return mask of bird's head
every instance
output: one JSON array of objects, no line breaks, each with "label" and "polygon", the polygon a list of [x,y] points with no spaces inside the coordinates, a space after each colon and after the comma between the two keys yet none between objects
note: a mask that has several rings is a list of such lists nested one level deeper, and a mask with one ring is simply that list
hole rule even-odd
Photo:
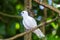
[{"label": "bird's head", "polygon": [[21,16],[28,16],[28,12],[26,11],[22,11],[21,14]]}]

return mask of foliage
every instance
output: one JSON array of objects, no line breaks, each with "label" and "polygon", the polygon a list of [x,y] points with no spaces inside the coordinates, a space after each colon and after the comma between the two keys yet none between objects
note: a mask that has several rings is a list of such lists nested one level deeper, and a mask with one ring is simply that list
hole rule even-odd
[{"label": "foliage", "polygon": [[[7,38],[15,35],[19,33],[24,32],[24,28],[22,23],[22,19],[20,19],[20,20],[16,18],[12,18],[0,15],[0,38]],[[1,12],[11,15],[20,15],[20,13],[23,9],[24,11],[24,0],[0,0],[0,12]],[[59,25],[60,27],[60,19],[59,19],[55,21],[46,26],[46,36],[47,40],[60,40],[59,34],[60,36],[59,32],[60,34],[59,29],[60,31],[59,27],[60,29]],[[40,23],[44,16],[44,10],[42,10],[40,9],[38,4],[36,2],[32,1],[32,9],[35,14],[36,14],[34,18],[35,18],[38,24]],[[47,8],[47,17],[49,18],[45,19],[48,21],[51,20],[56,17],[58,16],[58,14]],[[41,40],[34,34],[32,34],[32,36],[33,40]],[[54,2],[58,4],[60,1],[60,0],[55,0]],[[52,34],[53,30],[56,30],[56,34],[54,35]],[[23,39],[23,37],[21,38],[17,38],[19,39]],[[48,2],[47,1],[47,3],[48,3]],[[58,7],[58,9],[59,9],[59,8]],[[41,16],[41,17],[40,18],[40,16]],[[38,18],[39,18],[39,19],[38,20]],[[4,20],[4,21],[3,22],[3,20]]]}]

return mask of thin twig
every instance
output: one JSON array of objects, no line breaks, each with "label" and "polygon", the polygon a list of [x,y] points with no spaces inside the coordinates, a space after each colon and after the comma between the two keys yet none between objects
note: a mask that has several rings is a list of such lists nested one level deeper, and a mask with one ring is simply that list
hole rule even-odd
[{"label": "thin twig", "polygon": [[58,13],[60,17],[60,11],[58,9],[48,5],[48,4],[40,2],[37,0],[33,0],[40,5],[44,5],[43,6],[52,10]]},{"label": "thin twig", "polygon": [[[60,15],[60,11],[57,9],[45,3],[40,2],[37,0],[33,0],[40,5],[40,4],[56,12]],[[1,15],[14,18],[21,18],[21,16],[10,15],[2,12],[0,12],[0,16]]]},{"label": "thin twig", "polygon": [[7,16],[7,17],[18,18],[23,18],[21,16],[15,15],[11,15],[1,12],[0,11],[0,15]]}]

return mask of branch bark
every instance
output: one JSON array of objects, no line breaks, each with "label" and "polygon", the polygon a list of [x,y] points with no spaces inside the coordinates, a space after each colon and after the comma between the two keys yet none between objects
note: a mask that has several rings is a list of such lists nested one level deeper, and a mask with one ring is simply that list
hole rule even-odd
[{"label": "branch bark", "polygon": [[[40,4],[46,7],[47,8],[48,8],[56,12],[60,15],[60,11],[57,9],[53,7],[48,5],[48,4],[40,2],[37,0],[33,0],[40,5]],[[21,18],[23,17],[15,15],[11,15],[1,12],[0,11],[0,15],[1,15],[14,18]]]},{"label": "branch bark", "polygon": [[[26,9],[29,13],[30,11],[30,16],[32,16],[31,13],[30,9],[32,8],[32,3],[31,5],[32,1],[33,0],[24,0],[25,7],[25,11]],[[29,33],[24,36],[24,40],[32,40],[32,33]],[[29,31],[27,30],[25,29],[25,31]]]},{"label": "branch bark", "polygon": [[16,15],[11,15],[1,12],[0,11],[0,15],[9,17],[14,18],[20,18],[21,19],[23,17]]},{"label": "branch bark", "polygon": [[37,0],[33,0],[40,5],[40,4],[47,8],[48,8],[58,13],[60,17],[60,11],[57,9],[53,7],[48,5],[48,4],[40,2]]},{"label": "branch bark", "polygon": [[[55,19],[42,23],[41,24],[37,26],[37,28],[32,29],[26,32],[20,33],[22,34],[17,34],[17,35],[10,38],[7,39],[9,40],[13,40],[17,38],[25,35],[33,31],[39,27],[44,26],[42,25],[48,24],[54,21],[59,18],[60,18],[60,17],[56,17]],[[60,11],[58,9],[54,8],[53,7],[48,5],[44,3],[42,3],[36,0],[33,1],[37,2],[40,6],[40,4],[56,12],[60,15]],[[17,16],[5,14],[0,12],[1,15],[9,17],[12,17],[15,18],[13,17],[20,18],[20,16]]]},{"label": "branch bark", "polygon": [[17,38],[25,35],[37,29],[37,28],[50,23],[60,18],[60,17],[56,17],[55,19],[50,20],[46,22],[44,22],[38,25],[37,27],[30,30],[22,33],[20,34],[18,34],[10,38],[7,39],[13,40]]}]

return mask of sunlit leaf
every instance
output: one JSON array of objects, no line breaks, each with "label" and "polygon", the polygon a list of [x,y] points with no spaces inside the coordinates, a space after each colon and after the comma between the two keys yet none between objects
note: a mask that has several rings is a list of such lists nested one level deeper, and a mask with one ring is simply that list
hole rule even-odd
[{"label": "sunlit leaf", "polygon": [[56,30],[53,30],[52,33],[53,36],[56,35]]},{"label": "sunlit leaf", "polygon": [[58,24],[57,26],[56,24],[52,22],[51,24],[55,30],[56,29],[58,28]]},{"label": "sunlit leaf", "polygon": [[19,4],[17,4],[16,7],[17,10],[20,10],[18,9],[23,10],[24,9],[23,5]]},{"label": "sunlit leaf", "polygon": [[[54,29],[57,29],[58,28],[58,24],[56,24],[53,22],[51,23],[50,23]],[[52,18],[47,18],[47,22],[48,21],[52,20]]]},{"label": "sunlit leaf", "polygon": [[55,37],[56,38],[58,38],[57,34]]},{"label": "sunlit leaf", "polygon": [[16,29],[19,29],[20,28],[20,24],[18,23],[15,24]]},{"label": "sunlit leaf", "polygon": [[53,27],[54,29],[56,26],[53,21],[51,24]]}]

